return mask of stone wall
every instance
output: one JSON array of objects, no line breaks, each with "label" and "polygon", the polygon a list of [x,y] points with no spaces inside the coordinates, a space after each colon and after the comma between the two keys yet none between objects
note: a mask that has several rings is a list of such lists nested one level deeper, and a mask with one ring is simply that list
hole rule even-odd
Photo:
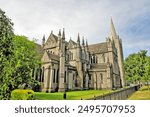
[{"label": "stone wall", "polygon": [[123,89],[122,89],[118,91],[113,92],[108,94],[106,94],[99,96],[95,97],[94,95],[94,97],[89,99],[90,100],[125,100],[126,99],[136,91],[139,90],[140,86],[141,85],[136,85],[131,87]]}]

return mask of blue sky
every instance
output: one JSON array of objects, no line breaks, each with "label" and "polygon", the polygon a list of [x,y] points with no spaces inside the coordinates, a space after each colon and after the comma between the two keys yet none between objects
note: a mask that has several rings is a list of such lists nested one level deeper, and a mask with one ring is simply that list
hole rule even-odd
[{"label": "blue sky", "polygon": [[14,30],[15,34],[24,35],[28,37],[32,40],[34,38],[38,39],[37,43],[41,44],[41,40],[44,33],[48,37],[52,29],[57,36],[59,29],[65,28],[66,32],[66,37],[68,41],[70,37],[76,41],[78,32],[82,36],[83,36],[88,40],[89,44],[101,42],[105,41],[108,36],[109,32],[110,22],[110,17],[112,16],[116,30],[117,34],[122,38],[123,45],[124,57],[126,57],[130,54],[144,49],[148,51],[148,55],[150,55],[150,0],[0,0],[0,8],[5,11],[7,16],[11,18],[14,23]]}]

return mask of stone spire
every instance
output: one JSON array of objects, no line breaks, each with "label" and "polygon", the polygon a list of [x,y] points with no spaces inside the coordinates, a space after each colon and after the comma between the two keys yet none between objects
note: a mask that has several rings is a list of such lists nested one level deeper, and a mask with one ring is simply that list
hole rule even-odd
[{"label": "stone spire", "polygon": [[45,40],[45,35],[44,33],[42,40],[42,45],[44,48]]},{"label": "stone spire", "polygon": [[57,46],[58,48],[59,49],[61,45],[61,29],[59,29],[58,38]]},{"label": "stone spire", "polygon": [[85,46],[84,39],[84,37],[82,37],[82,46]]},{"label": "stone spire", "polygon": [[80,37],[78,32],[77,42],[80,43]]},{"label": "stone spire", "polygon": [[110,31],[109,36],[111,39],[115,39],[117,36],[115,28],[113,22],[112,18],[111,17],[110,26]]},{"label": "stone spire", "polygon": [[86,39],[86,45],[88,48],[88,43]]},{"label": "stone spire", "polygon": [[62,39],[66,40],[65,39],[65,29],[63,27]]},{"label": "stone spire", "polygon": [[86,43],[85,47],[86,51],[89,51],[88,47],[88,43],[86,39]]},{"label": "stone spire", "polygon": [[77,47],[80,47],[80,37],[78,32],[77,43]]},{"label": "stone spire", "polygon": [[53,30],[51,30],[51,34],[53,34]]},{"label": "stone spire", "polygon": [[61,29],[59,29],[58,37],[59,36],[61,36]]}]

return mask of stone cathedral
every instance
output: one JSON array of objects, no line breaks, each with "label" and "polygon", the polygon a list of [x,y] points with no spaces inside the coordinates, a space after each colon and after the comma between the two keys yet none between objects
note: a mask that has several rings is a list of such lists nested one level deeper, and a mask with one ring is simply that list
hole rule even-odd
[{"label": "stone cathedral", "polygon": [[42,67],[41,65],[42,70],[41,85],[41,91],[46,92],[63,92],[69,90],[73,90],[96,89],[110,89],[119,88],[123,86],[124,86],[124,82],[123,61],[123,57],[122,42],[119,36],[117,34],[112,20],[111,18],[110,27],[110,32],[108,38],[106,38],[106,42],[93,44],[92,45],[88,44],[87,39],[85,42],[84,38],[81,39],[79,33],[78,35],[76,40],[78,40],[76,42],[71,39],[67,42],[65,36],[65,30],[59,30],[59,31],[58,35],[54,35],[52,31],[50,35],[47,40],[46,42],[45,37],[44,35],[43,37],[43,42],[42,46],[44,51],[44,53],[41,60],[42,62]]}]

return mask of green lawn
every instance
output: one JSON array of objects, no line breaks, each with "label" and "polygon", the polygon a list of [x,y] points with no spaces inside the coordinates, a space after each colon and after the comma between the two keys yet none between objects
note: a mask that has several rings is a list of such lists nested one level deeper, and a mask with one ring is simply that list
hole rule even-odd
[{"label": "green lawn", "polygon": [[[84,91],[73,91],[67,92],[67,100],[80,100],[81,98],[84,99],[92,98],[92,97],[101,95],[106,94],[112,92],[111,90],[86,90]],[[35,92],[35,96],[36,100],[62,100],[63,98],[63,93],[49,93],[39,92]]]},{"label": "green lawn", "polygon": [[131,95],[128,99],[131,100],[150,100],[150,89],[149,91],[147,86],[143,86],[140,90]]}]

